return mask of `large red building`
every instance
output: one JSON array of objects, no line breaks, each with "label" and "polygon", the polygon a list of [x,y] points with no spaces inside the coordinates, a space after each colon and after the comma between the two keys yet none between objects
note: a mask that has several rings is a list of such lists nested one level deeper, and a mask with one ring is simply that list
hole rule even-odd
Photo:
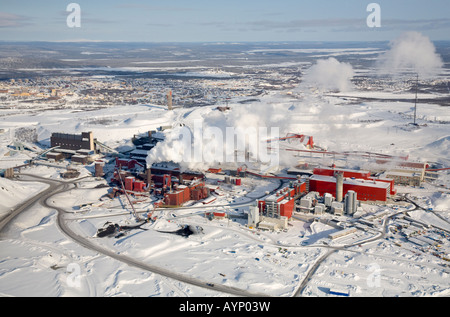
[{"label": "large red building", "polygon": [[365,179],[369,179],[371,176],[369,171],[352,170],[346,169],[332,168],[323,167],[319,168],[314,168],[313,173],[314,175],[333,176],[335,172],[342,172],[344,177],[353,178]]},{"label": "large red building", "polygon": [[[357,192],[357,199],[363,201],[386,201],[390,194],[391,190],[391,186],[390,182],[384,182],[371,180],[344,178],[343,185],[343,196],[350,190]],[[316,191],[322,196],[326,193],[331,193],[335,198],[336,188],[336,178],[331,176],[316,175],[312,175],[309,180],[309,191]]]},{"label": "large red building", "polygon": [[[354,170],[346,169],[335,168],[323,167],[313,169],[313,174],[315,175],[330,176],[334,176],[334,172],[342,172],[345,178],[350,178],[362,180],[370,180],[378,182],[385,182],[390,184],[390,188],[389,195],[395,195],[397,191],[395,190],[394,185],[394,180],[389,178],[382,178],[372,177],[369,171]],[[329,193],[335,193],[335,189],[334,191]]]},{"label": "large red building", "polygon": [[209,189],[205,185],[205,181],[201,180],[194,180],[188,185],[180,185],[170,191],[166,192],[164,195],[164,204],[167,206],[180,206],[186,202],[193,200],[197,201],[203,199],[207,198],[209,195]]},{"label": "large red building", "polygon": [[292,186],[286,187],[278,191],[274,194],[268,196],[262,199],[258,200],[258,204],[259,210],[262,215],[272,216],[286,216],[289,220],[292,216],[295,204],[295,199],[300,195],[306,191],[306,182],[296,181],[292,183]]}]

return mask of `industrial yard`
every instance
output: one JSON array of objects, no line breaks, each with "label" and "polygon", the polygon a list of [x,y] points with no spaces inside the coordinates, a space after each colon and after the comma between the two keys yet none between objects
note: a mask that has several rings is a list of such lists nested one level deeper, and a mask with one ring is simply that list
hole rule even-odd
[{"label": "industrial yard", "polygon": [[[397,87],[364,75],[370,68],[361,67],[350,91],[319,90],[298,80],[307,74],[306,64],[287,64],[291,59],[276,57],[272,64],[258,65],[251,59],[259,51],[247,50],[249,65],[232,65],[226,71],[211,67],[177,70],[159,65],[157,71],[170,75],[171,80],[139,78],[141,74],[127,68],[136,78],[124,80],[123,68],[109,69],[88,77],[66,77],[65,70],[39,79],[1,82],[0,161],[2,172],[0,198],[1,233],[0,296],[228,296],[450,296],[450,173],[447,94],[430,88],[448,84],[448,67],[436,78],[420,81],[417,124],[412,124],[414,105],[413,81],[405,79]],[[180,142],[182,132],[193,131],[200,121],[204,130],[213,127],[224,132],[227,127],[280,127],[279,135],[259,140],[259,146],[277,156],[277,165],[259,160],[251,143],[232,149],[232,160],[184,160],[193,143]],[[336,50],[345,57],[369,52],[366,48]],[[206,137],[200,141],[208,148],[228,150],[226,141],[217,147]],[[374,55],[383,51],[380,47],[369,51]]]}]

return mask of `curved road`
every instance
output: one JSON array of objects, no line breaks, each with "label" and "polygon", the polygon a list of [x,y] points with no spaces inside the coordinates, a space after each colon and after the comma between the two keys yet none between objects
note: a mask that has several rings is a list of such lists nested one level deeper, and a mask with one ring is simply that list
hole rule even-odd
[{"label": "curved road", "polygon": [[161,267],[148,264],[105,248],[97,244],[91,239],[80,236],[73,231],[67,223],[65,216],[67,213],[64,209],[50,204],[52,197],[56,195],[73,189],[72,185],[81,180],[81,178],[66,182],[62,181],[46,179],[42,177],[29,174],[25,175],[38,181],[48,184],[49,188],[35,196],[26,202],[17,207],[5,218],[1,222],[0,232],[5,227],[20,213],[26,210],[38,201],[46,208],[57,210],[57,224],[61,231],[68,237],[84,247],[132,266],[189,284],[208,289],[237,296],[254,297],[266,297],[267,295],[260,293],[255,293],[234,287],[222,285],[216,285],[191,277],[170,271]]},{"label": "curved road", "polygon": [[[93,238],[86,238],[79,235],[72,230],[68,224],[68,221],[74,221],[74,219],[66,219],[65,216],[68,212],[59,207],[48,204],[53,196],[67,191],[73,189],[73,185],[83,178],[79,178],[71,181],[52,180],[31,174],[20,174],[49,185],[49,187],[22,204],[13,209],[12,212],[5,217],[0,222],[0,233],[17,215],[39,202],[46,208],[57,210],[57,225],[64,234],[74,241],[86,248],[115,259],[128,265],[158,274],[181,282],[216,291],[238,296],[263,297],[268,295],[258,293],[254,293],[234,287],[222,285],[214,285],[202,280],[170,271],[164,268],[152,265],[118,253],[103,247],[96,243]],[[338,247],[328,246],[320,246],[328,249],[328,251],[318,259],[310,269],[293,296],[300,296],[318,268],[329,256],[336,252],[358,245],[366,244],[381,239],[385,238],[387,224],[387,220],[396,215],[394,214],[385,218],[379,235],[368,239],[366,241]],[[234,207],[238,205],[245,205],[249,202],[244,203],[234,203]],[[32,180],[20,180],[23,181],[34,181]]]},{"label": "curved road", "polygon": [[[268,295],[257,293],[253,293],[234,287],[222,285],[214,285],[204,281],[167,270],[161,267],[148,264],[105,248],[96,243],[92,238],[85,238],[75,233],[68,224],[68,221],[74,221],[74,219],[64,219],[68,213],[62,208],[49,204],[53,196],[73,189],[72,185],[81,180],[81,178],[70,181],[51,180],[46,178],[30,174],[20,174],[49,185],[49,187],[24,203],[15,208],[9,215],[0,222],[0,231],[20,213],[31,207],[34,203],[39,202],[46,208],[57,210],[57,224],[61,231],[71,239],[84,247],[132,266],[192,285],[238,296],[263,297]],[[348,245],[340,247],[320,246],[329,249],[326,253],[317,260],[308,272],[299,287],[293,296],[300,296],[306,286],[322,262],[326,260],[331,254],[355,245]],[[384,237],[384,228],[382,234],[372,238],[363,243],[367,243]],[[234,203],[233,207],[250,204],[247,202],[243,203]],[[20,180],[23,181],[34,181],[32,180]],[[281,187],[284,182],[280,182]]]},{"label": "curved road", "polygon": [[332,254],[341,250],[345,250],[353,246],[366,244],[380,239],[384,239],[386,234],[387,222],[388,219],[396,215],[397,213],[383,219],[382,230],[380,231],[380,235],[375,236],[368,239],[362,242],[357,242],[353,244],[346,245],[338,247],[328,246],[320,246],[329,249],[329,250],[315,262],[303,280],[298,289],[293,296],[295,297],[300,296],[304,290],[314,274],[323,261],[324,261]]},{"label": "curved road", "polygon": [[[49,185],[49,187],[43,191],[39,192],[39,193],[20,204],[11,209],[10,213],[3,217],[0,222],[0,234],[7,225],[18,215],[25,210],[29,208],[41,199],[41,198],[53,193],[60,187],[62,186],[61,181],[54,180],[50,180],[39,176],[25,174],[21,174],[25,176],[30,176],[35,179],[39,182]],[[34,181],[32,180],[21,180],[19,181]]]}]

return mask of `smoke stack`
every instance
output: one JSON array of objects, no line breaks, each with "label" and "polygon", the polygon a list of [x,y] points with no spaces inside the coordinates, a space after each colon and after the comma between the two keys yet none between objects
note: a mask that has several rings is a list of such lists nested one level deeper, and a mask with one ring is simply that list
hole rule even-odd
[{"label": "smoke stack", "polygon": [[336,179],[336,201],[338,202],[342,202],[343,198],[343,172],[335,172],[334,175]]},{"label": "smoke stack", "polygon": [[95,177],[102,177],[104,176],[103,167],[104,163],[102,162],[96,162],[95,165]]},{"label": "smoke stack", "polygon": [[151,169],[149,167],[146,171],[146,175],[147,183],[148,188],[151,189],[152,179]]},{"label": "smoke stack", "polygon": [[172,91],[170,90],[167,94],[167,100],[168,110],[172,110],[173,109],[172,100]]}]

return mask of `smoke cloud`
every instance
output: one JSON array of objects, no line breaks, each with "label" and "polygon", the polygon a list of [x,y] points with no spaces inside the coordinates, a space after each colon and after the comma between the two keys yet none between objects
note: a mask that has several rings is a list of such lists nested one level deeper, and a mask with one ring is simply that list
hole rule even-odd
[{"label": "smoke cloud", "polygon": [[278,127],[286,127],[287,118],[279,111],[278,106],[264,103],[260,104],[241,105],[234,108],[232,112],[224,113],[211,109],[199,109],[184,120],[184,126],[176,127],[165,134],[166,140],[157,144],[149,153],[147,160],[148,166],[155,162],[168,161],[179,163],[182,169],[189,169],[196,170],[215,166],[219,163],[237,163],[245,161],[245,153],[249,152],[251,161],[273,166],[278,164],[278,154],[272,157],[267,148],[267,140],[278,137],[281,129]]},{"label": "smoke cloud", "polygon": [[318,60],[317,63],[310,68],[308,73],[304,76],[303,82],[308,85],[317,87],[317,88],[325,90],[338,90],[342,92],[350,90],[352,86],[351,79],[355,74],[352,66],[348,63],[340,62],[334,58],[330,58],[325,60]]},{"label": "smoke cloud", "polygon": [[390,42],[390,49],[385,53],[379,56],[377,63],[377,67],[380,74],[399,75],[404,72],[411,73],[418,73],[420,77],[431,77],[437,75],[443,66],[443,62],[441,58],[437,53],[434,45],[429,38],[418,32],[406,32],[396,39]]}]

